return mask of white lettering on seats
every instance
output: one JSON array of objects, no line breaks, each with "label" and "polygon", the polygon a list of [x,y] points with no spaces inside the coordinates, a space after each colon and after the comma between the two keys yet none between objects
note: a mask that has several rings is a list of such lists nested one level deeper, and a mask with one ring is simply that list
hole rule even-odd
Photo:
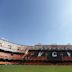
[{"label": "white lettering on seats", "polygon": [[57,57],[57,52],[52,52],[52,56],[55,57]]},{"label": "white lettering on seats", "polygon": [[71,53],[69,52],[67,52],[67,54],[70,58],[71,57]]},{"label": "white lettering on seats", "polygon": [[39,52],[38,55],[38,56],[42,56],[43,52]]}]

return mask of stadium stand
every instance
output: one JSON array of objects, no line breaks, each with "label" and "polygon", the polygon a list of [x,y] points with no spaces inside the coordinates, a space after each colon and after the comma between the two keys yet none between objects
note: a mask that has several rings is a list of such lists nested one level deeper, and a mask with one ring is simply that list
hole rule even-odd
[{"label": "stadium stand", "polygon": [[72,64],[72,45],[46,45],[38,44],[33,46],[21,45],[10,42],[7,40],[0,39],[0,64],[41,64],[39,65],[46,64]]}]

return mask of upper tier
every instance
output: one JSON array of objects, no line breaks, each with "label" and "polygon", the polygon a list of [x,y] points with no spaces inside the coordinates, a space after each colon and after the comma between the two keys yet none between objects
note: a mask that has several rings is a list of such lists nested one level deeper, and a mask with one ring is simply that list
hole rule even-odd
[{"label": "upper tier", "polygon": [[15,52],[25,52],[26,50],[33,49],[72,49],[72,45],[45,45],[39,44],[32,46],[25,45],[21,45],[14,43],[11,42],[6,40],[0,39],[0,49],[4,48],[2,49],[5,50]]}]

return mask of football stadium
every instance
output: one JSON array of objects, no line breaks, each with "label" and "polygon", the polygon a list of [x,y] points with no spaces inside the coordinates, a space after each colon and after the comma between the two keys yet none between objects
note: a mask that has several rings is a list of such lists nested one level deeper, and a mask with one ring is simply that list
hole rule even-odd
[{"label": "football stadium", "polygon": [[1,39],[0,40],[0,64],[2,64],[3,66],[3,64],[7,65],[7,64],[11,65],[12,64],[16,65],[20,64],[25,65],[52,65],[50,64],[55,65],[72,65],[72,45],[44,45],[40,44],[40,43],[33,46],[21,45],[13,43],[7,40]]},{"label": "football stadium", "polygon": [[0,0],[0,72],[72,72],[72,0]]},{"label": "football stadium", "polygon": [[72,72],[71,66],[72,64],[72,45],[47,45],[37,44],[33,46],[22,45],[16,44],[7,40],[1,39],[0,40],[0,72],[68,72],[66,71]]}]

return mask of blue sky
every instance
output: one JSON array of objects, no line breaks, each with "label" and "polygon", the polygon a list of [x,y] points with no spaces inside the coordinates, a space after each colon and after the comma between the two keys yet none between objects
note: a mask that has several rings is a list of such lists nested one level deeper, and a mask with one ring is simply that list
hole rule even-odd
[{"label": "blue sky", "polygon": [[47,44],[61,44],[72,43],[72,0],[0,0],[0,38],[5,38],[9,40],[10,41],[20,44],[33,45],[38,43]]}]

